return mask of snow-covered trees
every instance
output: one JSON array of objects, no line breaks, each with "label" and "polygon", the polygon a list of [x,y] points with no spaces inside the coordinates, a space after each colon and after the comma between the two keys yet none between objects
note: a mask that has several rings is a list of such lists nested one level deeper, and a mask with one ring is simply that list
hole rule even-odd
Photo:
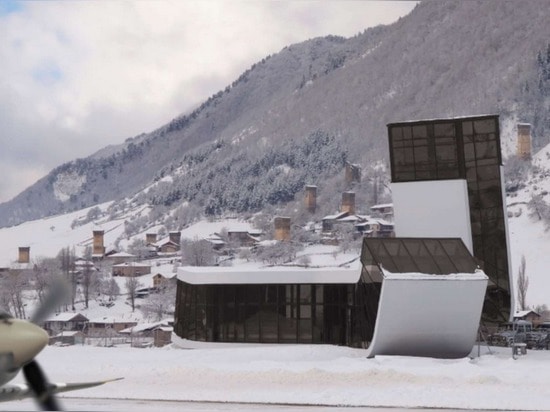
[{"label": "snow-covered trees", "polygon": [[192,266],[205,266],[214,265],[216,258],[212,245],[206,240],[196,238],[193,240],[186,239],[181,241],[182,263]]}]

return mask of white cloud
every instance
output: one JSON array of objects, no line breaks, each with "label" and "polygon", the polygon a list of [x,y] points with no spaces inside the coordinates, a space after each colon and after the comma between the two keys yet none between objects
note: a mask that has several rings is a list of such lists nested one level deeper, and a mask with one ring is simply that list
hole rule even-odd
[{"label": "white cloud", "polygon": [[[318,36],[333,34],[349,37],[373,25],[390,23],[413,8],[414,2],[302,1],[259,2],[241,1],[159,1],[132,2],[23,2],[21,8],[0,17],[0,97],[0,127],[4,181],[0,188],[0,201],[6,200],[34,182],[36,178],[62,162],[85,156],[109,144],[122,142],[125,138],[154,129],[200,102],[232,82],[247,68],[265,56],[280,51],[284,46]],[[6,142],[13,140],[30,150],[11,152]],[[26,162],[27,173],[21,175],[18,166],[20,159]],[[12,166],[6,166],[8,157]]]}]

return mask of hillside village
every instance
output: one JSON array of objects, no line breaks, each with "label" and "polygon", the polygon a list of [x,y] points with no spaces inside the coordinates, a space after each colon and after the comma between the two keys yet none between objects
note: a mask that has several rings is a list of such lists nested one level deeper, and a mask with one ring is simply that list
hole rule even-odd
[{"label": "hillside village", "polygon": [[[130,344],[134,346],[163,346],[170,342],[175,300],[175,278],[178,266],[185,265],[253,266],[257,267],[278,265],[311,266],[359,266],[358,255],[363,237],[394,237],[392,203],[373,205],[368,214],[361,213],[356,203],[355,192],[349,190],[341,193],[339,210],[316,221],[310,221],[304,226],[293,224],[291,216],[271,216],[271,229],[263,230],[257,229],[249,222],[231,218],[209,222],[203,221],[182,230],[149,230],[123,243],[120,239],[123,225],[117,222],[102,222],[101,216],[81,226],[74,227],[74,214],[63,217],[66,225],[72,217],[71,227],[83,241],[72,241],[73,248],[60,248],[61,253],[49,253],[50,257],[57,256],[59,270],[74,282],[73,302],[61,308],[47,320],[44,326],[51,336],[51,343],[61,345],[85,343],[99,345]],[[22,285],[18,280],[14,283],[8,279],[24,279],[25,290],[19,302],[13,295],[2,295],[2,304],[20,316],[29,316],[42,291],[38,285],[49,270],[40,248],[35,258],[32,246],[11,247],[17,250],[16,260],[1,262],[0,275],[6,292]],[[518,157],[541,167],[541,154],[530,156],[530,128],[521,123],[518,127]],[[516,189],[508,194],[509,219],[521,218],[520,206],[526,207],[529,202],[516,200],[528,194]],[[317,207],[317,186],[305,185],[302,200],[303,206],[313,217]],[[539,309],[519,311],[515,317],[537,324],[546,321],[548,313]],[[360,165],[346,164],[343,173],[348,188],[361,180]],[[63,267],[63,259],[68,259],[69,267]],[[50,226],[50,231],[54,233],[58,229]],[[535,190],[545,190],[536,186]]]}]

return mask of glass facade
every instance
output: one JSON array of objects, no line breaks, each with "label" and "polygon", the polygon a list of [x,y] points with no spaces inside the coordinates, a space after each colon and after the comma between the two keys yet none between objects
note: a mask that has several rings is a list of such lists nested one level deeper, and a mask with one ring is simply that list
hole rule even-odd
[{"label": "glass facade", "polygon": [[463,179],[467,181],[474,256],[478,259],[480,266],[490,278],[483,311],[483,320],[489,322],[509,321],[511,303],[505,216],[500,168],[502,162],[500,148],[499,123],[497,115],[458,118],[388,124],[388,129],[392,182],[407,182],[429,180]]},{"label": "glass facade", "polygon": [[181,338],[197,341],[212,342],[287,343],[314,343],[344,345],[367,348],[372,340],[374,332],[383,279],[381,266],[393,272],[420,272],[430,274],[473,273],[478,266],[460,239],[424,239],[364,238],[361,257],[362,270],[359,282],[351,284],[238,284],[194,285],[178,280],[174,331]]},{"label": "glass facade", "polygon": [[217,342],[284,343],[325,343],[343,345],[353,345],[353,341],[356,337],[350,323],[357,307],[356,284],[284,284],[192,285],[178,280],[176,304],[175,332],[180,337],[196,341]]}]

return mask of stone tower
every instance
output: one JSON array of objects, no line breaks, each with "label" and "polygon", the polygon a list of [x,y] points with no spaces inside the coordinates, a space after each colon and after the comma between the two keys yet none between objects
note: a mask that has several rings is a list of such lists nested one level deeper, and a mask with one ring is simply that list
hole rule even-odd
[{"label": "stone tower", "polygon": [[284,241],[290,241],[290,224],[291,220],[290,217],[274,217],[275,236],[275,240]]},{"label": "stone tower", "polygon": [[306,209],[311,213],[315,213],[316,209],[317,193],[317,186],[309,185],[308,184],[305,188],[305,196],[304,200]]},{"label": "stone tower", "polygon": [[30,263],[30,247],[19,247],[18,254],[18,263]]},{"label": "stone tower", "polygon": [[343,194],[342,192],[341,212],[347,212],[350,214],[355,214],[355,193],[353,192],[344,192]]},{"label": "stone tower", "polygon": [[96,256],[104,256],[105,252],[104,241],[104,231],[102,230],[94,230],[93,233],[93,247],[92,254]]},{"label": "stone tower", "polygon": [[529,159],[531,156],[531,125],[528,123],[518,123],[517,126],[518,133],[517,144],[517,154],[519,158],[525,159]]}]

